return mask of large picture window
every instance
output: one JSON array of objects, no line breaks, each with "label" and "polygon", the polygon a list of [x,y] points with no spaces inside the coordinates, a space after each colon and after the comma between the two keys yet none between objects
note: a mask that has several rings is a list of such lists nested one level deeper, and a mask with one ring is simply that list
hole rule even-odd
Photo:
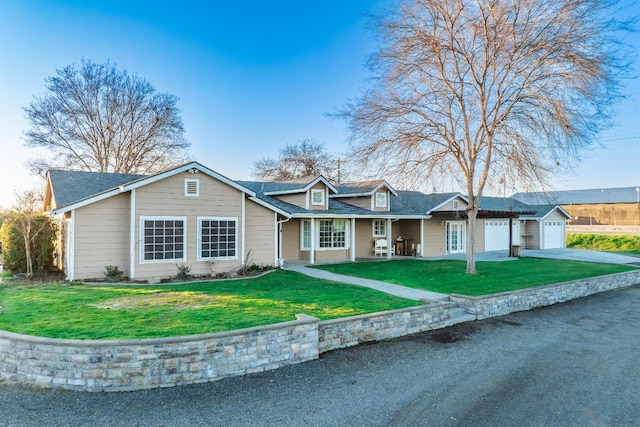
[{"label": "large picture window", "polygon": [[179,217],[141,217],[142,251],[142,255],[143,261],[157,261],[172,262],[185,260],[185,231],[186,219]]},{"label": "large picture window", "polygon": [[225,259],[233,259],[237,258],[237,239],[238,235],[237,228],[237,218],[198,218],[198,259],[204,260]]},{"label": "large picture window", "polygon": [[346,220],[321,220],[319,226],[319,248],[346,248]]}]

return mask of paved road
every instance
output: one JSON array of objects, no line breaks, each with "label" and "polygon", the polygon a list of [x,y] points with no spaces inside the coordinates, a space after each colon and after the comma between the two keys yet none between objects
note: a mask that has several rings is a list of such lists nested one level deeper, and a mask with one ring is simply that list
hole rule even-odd
[{"label": "paved road", "polygon": [[640,286],[606,293],[555,306],[467,324],[395,340],[332,352],[315,361],[261,374],[186,387],[128,393],[94,394],[34,389],[0,382],[0,426],[78,425],[83,426],[170,426],[191,425],[252,426],[507,426],[640,426],[640,362]]}]

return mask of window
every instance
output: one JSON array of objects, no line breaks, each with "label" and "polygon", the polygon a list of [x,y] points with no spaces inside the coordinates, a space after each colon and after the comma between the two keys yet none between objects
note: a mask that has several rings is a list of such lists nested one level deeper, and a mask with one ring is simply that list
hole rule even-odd
[{"label": "window", "polygon": [[301,249],[305,250],[309,250],[311,246],[311,220],[303,220],[301,223]]},{"label": "window", "polygon": [[373,237],[386,237],[386,221],[384,220],[373,220]]},{"label": "window", "polygon": [[321,220],[319,227],[319,248],[346,248],[346,220]]},{"label": "window", "polygon": [[185,227],[186,219],[179,217],[141,217],[141,231],[143,243],[142,248],[142,257],[143,261],[161,261],[172,262],[185,260]]},{"label": "window", "polygon": [[387,193],[381,193],[379,192],[375,194],[375,206],[378,208],[386,208],[387,206]]},{"label": "window", "polygon": [[198,218],[198,260],[228,259],[233,259],[237,258],[237,218]]},{"label": "window", "polygon": [[458,211],[459,209],[459,201],[457,200],[453,200],[452,203],[452,210],[454,211]]},{"label": "window", "polygon": [[199,180],[197,179],[185,179],[185,196],[190,197],[198,197],[199,195]]},{"label": "window", "polygon": [[324,205],[324,197],[325,191],[320,189],[312,189],[311,196],[312,201],[312,205]]}]

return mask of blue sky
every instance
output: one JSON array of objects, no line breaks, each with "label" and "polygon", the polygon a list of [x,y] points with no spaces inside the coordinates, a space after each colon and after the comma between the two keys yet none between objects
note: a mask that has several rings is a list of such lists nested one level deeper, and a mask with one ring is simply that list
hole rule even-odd
[{"label": "blue sky", "polygon": [[[10,206],[14,190],[42,184],[38,178],[30,177],[23,165],[36,152],[23,146],[22,132],[28,127],[22,109],[36,95],[44,93],[44,80],[58,69],[86,58],[99,62],[109,61],[148,80],[157,90],[178,96],[192,158],[233,179],[249,179],[253,161],[277,155],[278,149],[302,139],[315,138],[337,157],[342,157],[347,148],[344,123],[326,116],[366,87],[367,73],[363,62],[376,47],[365,27],[364,14],[389,4],[394,0],[248,1],[71,1],[3,0],[0,6],[0,206]],[[628,186],[640,185],[638,162],[640,158],[640,83],[633,81],[624,91],[629,98],[619,105],[615,127],[599,138],[606,148],[594,148],[580,167],[554,184],[555,189]],[[640,34],[630,41],[640,48]]]}]

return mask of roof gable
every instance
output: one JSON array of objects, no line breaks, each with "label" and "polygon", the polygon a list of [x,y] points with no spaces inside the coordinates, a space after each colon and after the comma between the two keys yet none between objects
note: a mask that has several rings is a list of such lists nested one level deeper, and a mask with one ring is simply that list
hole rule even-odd
[{"label": "roof gable", "polygon": [[[49,171],[49,177],[56,206],[52,213],[58,214],[82,207],[127,191],[135,189],[183,172],[189,172],[195,174],[202,172],[252,197],[256,195],[253,191],[196,162],[192,162],[151,176],[126,174],[71,171]],[[60,193],[62,202],[58,200],[58,193]]]},{"label": "roof gable", "polygon": [[335,198],[344,197],[352,197],[371,196],[382,188],[387,188],[393,195],[398,196],[397,191],[389,184],[384,180],[377,180],[375,181],[366,181],[342,184],[337,186],[337,193],[331,196]]}]

